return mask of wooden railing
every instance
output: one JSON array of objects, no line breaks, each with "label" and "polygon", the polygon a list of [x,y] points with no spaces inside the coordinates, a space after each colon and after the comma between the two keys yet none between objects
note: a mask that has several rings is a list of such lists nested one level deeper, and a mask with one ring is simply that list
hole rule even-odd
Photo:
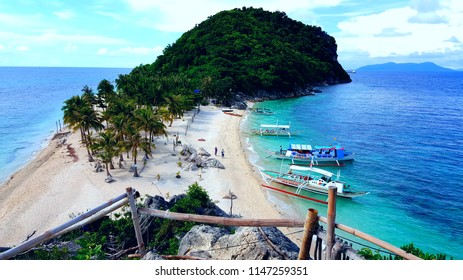
[{"label": "wooden railing", "polygon": [[[406,259],[421,259],[384,241],[345,225],[335,223],[336,205],[336,188],[329,189],[328,199],[328,212],[326,218],[319,216],[317,209],[309,209],[306,220],[294,219],[252,219],[230,218],[169,212],[148,208],[136,208],[135,199],[140,196],[133,188],[127,188],[125,193],[87,212],[78,216],[72,220],[6,251],[0,253],[0,260],[10,259],[53,238],[93,222],[125,205],[129,204],[138,245],[139,255],[144,256],[145,248],[140,225],[140,214],[167,219],[230,226],[263,227],[284,227],[291,228],[295,227],[304,228],[303,237],[298,259],[321,259],[331,260],[362,259],[351,246],[341,239],[336,237],[334,232],[336,228],[372,243]],[[327,231],[320,226],[319,222],[327,223]]]}]

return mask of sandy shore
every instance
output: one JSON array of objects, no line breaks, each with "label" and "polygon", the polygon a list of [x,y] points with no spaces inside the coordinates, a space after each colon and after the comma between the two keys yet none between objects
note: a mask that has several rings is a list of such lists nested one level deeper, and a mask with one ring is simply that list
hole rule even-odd
[{"label": "sandy shore", "polygon": [[[281,212],[267,200],[267,191],[260,187],[262,180],[258,171],[249,163],[239,135],[240,117],[225,114],[218,108],[211,106],[203,107],[191,123],[192,113],[187,114],[182,120],[176,120],[172,126],[168,128],[170,135],[168,139],[164,137],[156,139],[156,149],[137,179],[127,170],[132,162],[127,160],[126,169],[115,169],[110,171],[116,180],[110,184],[103,182],[106,176],[105,172],[95,173],[94,164],[87,161],[86,150],[79,144],[79,135],[74,133],[67,136],[65,145],[59,145],[60,139],[51,141],[50,145],[41,151],[36,158],[0,187],[0,246],[8,247],[19,244],[32,234],[36,236],[69,220],[71,216],[84,212],[97,206],[112,198],[124,193],[127,187],[133,187],[141,193],[142,197],[146,195],[161,195],[168,197],[185,192],[188,186],[195,182],[207,190],[211,199],[226,212],[230,212],[230,199],[223,198],[231,191],[238,197],[233,202],[232,214],[238,214],[246,218],[282,218]],[[188,171],[178,166],[180,146],[176,148],[176,155],[173,155],[172,135],[178,135],[181,143],[190,145],[196,149],[202,147],[214,157],[214,148],[218,147],[217,159],[224,165],[226,169],[207,168],[202,171]],[[74,148],[76,157],[71,156],[69,147]],[[174,178],[178,170],[181,174],[181,178]],[[222,148],[225,152],[225,157],[219,155]],[[143,156],[140,152],[139,163]],[[243,110],[235,113],[244,114]],[[155,179],[159,173],[160,180]]]}]

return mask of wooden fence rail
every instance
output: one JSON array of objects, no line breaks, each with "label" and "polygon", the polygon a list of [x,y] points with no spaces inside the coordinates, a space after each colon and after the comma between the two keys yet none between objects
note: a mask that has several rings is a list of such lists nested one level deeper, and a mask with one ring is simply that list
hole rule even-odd
[{"label": "wooden fence rail", "polygon": [[[66,230],[72,227],[78,223],[83,221],[99,212],[124,199],[127,199],[127,194],[125,193],[113,199],[112,199],[101,205],[80,215],[69,221],[36,237],[26,241],[17,246],[10,249],[4,252],[0,253],[0,260],[4,260],[9,259],[19,254],[27,251],[34,247],[51,239],[62,234]],[[81,225],[90,223],[92,221],[89,221]]]}]

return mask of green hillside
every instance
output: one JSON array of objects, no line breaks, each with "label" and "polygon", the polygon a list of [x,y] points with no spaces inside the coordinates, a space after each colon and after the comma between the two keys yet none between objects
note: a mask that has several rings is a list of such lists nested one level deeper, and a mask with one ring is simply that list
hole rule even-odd
[{"label": "green hillside", "polygon": [[135,72],[150,73],[157,76],[166,76],[179,75],[187,77],[192,81],[194,88],[200,89],[206,96],[219,98],[224,95],[239,92],[246,97],[251,97],[260,92],[276,92],[284,94],[298,91],[302,92],[315,85],[345,83],[352,81],[349,76],[337,61],[337,46],[334,38],[330,36],[319,27],[309,26],[291,19],[284,12],[269,12],[262,9],[248,8],[244,8],[219,12],[212,16],[181,36],[175,43],[166,47],[163,54],[159,56],[153,64],[140,66]]}]

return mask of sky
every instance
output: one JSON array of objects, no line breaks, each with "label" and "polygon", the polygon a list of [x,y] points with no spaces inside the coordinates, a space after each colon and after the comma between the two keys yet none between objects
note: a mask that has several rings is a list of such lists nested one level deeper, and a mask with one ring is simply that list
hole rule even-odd
[{"label": "sky", "polygon": [[0,0],[0,66],[106,67],[132,68],[142,64],[153,63],[167,45],[172,44],[185,32],[220,11],[244,7],[264,8],[263,10],[284,12],[291,18],[305,24],[318,26],[335,38],[338,48],[338,60],[345,69],[355,69],[361,66],[388,62],[405,63],[433,62],[441,66],[456,69],[463,69],[463,0],[250,0],[246,1],[232,0],[89,0],[82,1],[62,0]]}]

